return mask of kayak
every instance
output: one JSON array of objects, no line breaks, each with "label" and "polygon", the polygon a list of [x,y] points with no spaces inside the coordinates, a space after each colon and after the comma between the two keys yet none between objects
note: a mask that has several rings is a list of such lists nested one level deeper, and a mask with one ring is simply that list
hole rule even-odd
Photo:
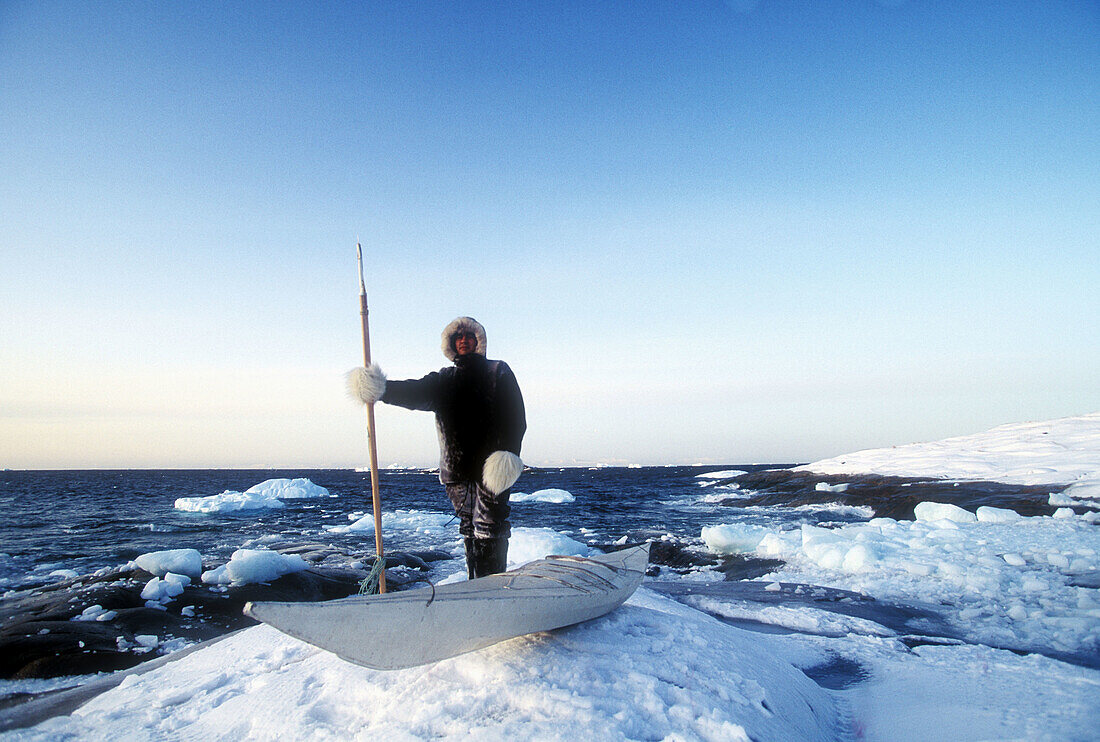
[{"label": "kayak", "polygon": [[249,602],[244,608],[244,613],[298,639],[331,652],[348,661],[374,669],[395,670],[426,664],[480,649],[522,635],[564,627],[605,615],[622,604],[638,588],[647,567],[649,543],[594,557],[549,556],[511,571],[467,581],[379,595],[355,596],[324,602]]}]

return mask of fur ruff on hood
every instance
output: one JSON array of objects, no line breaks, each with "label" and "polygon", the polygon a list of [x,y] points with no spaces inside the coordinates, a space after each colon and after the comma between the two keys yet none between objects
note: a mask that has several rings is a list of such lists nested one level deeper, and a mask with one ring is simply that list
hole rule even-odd
[{"label": "fur ruff on hood", "polygon": [[453,362],[457,357],[457,353],[454,347],[453,338],[460,331],[472,332],[476,337],[477,341],[475,353],[485,357],[487,344],[485,330],[481,324],[472,318],[468,317],[458,317],[449,324],[443,331],[441,338],[441,346],[443,353],[447,359]]}]

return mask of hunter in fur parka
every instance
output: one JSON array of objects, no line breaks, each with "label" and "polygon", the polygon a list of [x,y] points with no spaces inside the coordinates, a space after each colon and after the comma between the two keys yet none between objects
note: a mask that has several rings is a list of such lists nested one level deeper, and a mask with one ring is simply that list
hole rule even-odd
[{"label": "hunter in fur parka", "polygon": [[[451,322],[443,332],[443,352],[455,365],[428,374],[420,379],[404,381],[388,381],[380,401],[409,409],[435,412],[441,454],[439,476],[442,483],[447,484],[463,481],[482,481],[486,463],[495,452],[509,452],[519,457],[526,426],[523,399],[514,374],[505,362],[485,358],[485,329],[472,318],[462,317]],[[455,336],[463,331],[473,333],[477,345],[473,352],[460,356],[455,349]]]},{"label": "hunter in fur parka", "polygon": [[389,381],[376,365],[353,370],[348,378],[351,394],[368,405],[380,401],[410,409],[434,412],[440,447],[439,477],[460,520],[460,533],[464,536],[470,578],[503,571],[506,567],[510,507],[509,490],[522,472],[523,464],[519,456],[526,427],[524,404],[517,380],[506,362],[486,359],[486,334],[481,324],[468,317],[458,317],[443,330],[442,350],[453,365],[414,380]]}]

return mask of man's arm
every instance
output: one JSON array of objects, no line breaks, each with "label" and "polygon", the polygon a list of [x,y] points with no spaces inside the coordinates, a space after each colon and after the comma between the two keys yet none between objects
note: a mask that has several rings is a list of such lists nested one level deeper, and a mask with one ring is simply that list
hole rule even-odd
[{"label": "man's arm", "polygon": [[439,372],[432,372],[419,379],[413,380],[387,380],[385,392],[379,401],[413,410],[434,411],[438,409],[441,396],[442,378]]}]

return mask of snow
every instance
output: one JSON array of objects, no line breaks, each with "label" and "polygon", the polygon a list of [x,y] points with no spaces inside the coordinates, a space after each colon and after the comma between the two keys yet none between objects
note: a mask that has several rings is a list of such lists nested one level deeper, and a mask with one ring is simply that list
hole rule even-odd
[{"label": "snow", "polygon": [[775,658],[758,636],[726,625],[697,611],[642,590],[616,613],[559,631],[529,635],[425,667],[386,673],[358,667],[261,625],[146,673],[127,677],[120,686],[93,699],[70,716],[54,718],[23,734],[23,739],[366,739],[416,740],[423,739],[555,740],[598,739],[747,740],[834,739],[839,721],[834,699],[789,663]]},{"label": "snow", "polygon": [[324,497],[331,496],[326,488],[316,485],[306,478],[277,478],[264,481],[242,492],[228,490],[218,495],[202,497],[186,497],[176,499],[174,506],[176,510],[203,513],[222,513],[286,508],[284,500]]},{"label": "snow", "polygon": [[[1100,692],[1100,674],[1036,655],[1022,656],[984,646],[918,646],[910,650],[892,636],[852,634],[835,638],[766,635],[739,629],[642,588],[616,613],[571,628],[525,636],[425,667],[382,673],[357,666],[263,626],[251,628],[144,674],[135,675],[71,713],[16,734],[20,740],[89,739],[418,739],[559,740],[588,739],[749,740],[765,741],[859,739],[870,740],[1095,739],[1095,700]],[[815,685],[799,670],[827,662],[840,649],[868,676],[855,692],[837,693]]]},{"label": "snow", "polygon": [[980,645],[944,646],[917,646],[901,652],[895,639],[863,639],[844,643],[844,649],[860,660],[870,677],[852,697],[852,717],[858,720],[858,738],[894,742],[917,742],[931,740],[1095,740],[1100,726],[1095,700],[1100,697],[1100,672],[1086,670],[1035,654],[1024,656]]},{"label": "snow", "polygon": [[516,492],[511,494],[509,499],[511,503],[535,502],[554,503],[558,504],[571,502],[575,502],[575,496],[566,490],[553,488],[547,488],[530,493]]},{"label": "snow", "polygon": [[[983,506],[973,512],[945,503],[918,503],[912,522],[878,518],[826,528],[807,525],[786,529],[738,522],[709,524],[699,535],[716,554],[742,553],[785,560],[783,566],[757,581],[780,601],[791,583],[844,589],[882,601],[933,609],[966,643],[923,645],[874,620],[814,608],[812,601],[768,604],[698,595],[679,603],[644,588],[606,617],[557,631],[528,635],[425,667],[387,673],[361,668],[262,625],[248,629],[147,672],[136,674],[72,712],[10,736],[19,739],[470,739],[836,740],[1098,739],[1100,670],[1039,654],[1096,658],[1100,652],[1100,591],[1089,586],[1100,580],[1100,514],[1063,507],[1052,516],[1024,517],[1007,509]],[[1100,414],[1047,422],[1004,426],[978,435],[854,454],[804,467],[827,475],[869,473],[1072,486],[1062,494],[1068,501],[1100,504]],[[512,567],[552,553],[587,555],[589,547],[551,528],[513,528],[508,565]],[[266,581],[306,563],[268,551],[239,549],[212,582]],[[418,511],[383,513],[383,525],[453,539],[457,530],[450,515]],[[842,660],[852,684],[829,691],[802,673]],[[332,531],[374,530],[371,516],[353,513],[352,523]],[[771,624],[779,634],[748,631],[730,623]],[[184,573],[164,569],[154,591],[175,580]],[[163,651],[167,642],[141,634],[138,643]],[[101,620],[102,606],[91,606],[78,620]]]},{"label": "snow", "polygon": [[1073,484],[1060,493],[1051,493],[1050,498],[1050,504],[1055,505],[1100,508],[1100,473],[1080,478]]},{"label": "snow", "polygon": [[1066,489],[1063,494],[1076,499],[1100,499],[1100,474],[1083,477]]},{"label": "snow", "polygon": [[994,481],[1021,485],[1072,484],[1079,481],[1093,491],[1092,487],[1100,488],[1100,412],[1048,421],[1002,425],[982,433],[949,438],[944,440],[860,451],[808,464],[794,469],[830,475],[865,474],[946,479]]},{"label": "snow", "polygon": [[752,547],[758,531],[740,542],[732,537],[720,541],[714,534],[724,534],[723,526],[710,529],[703,538],[716,554],[739,550],[786,561],[785,565],[766,579],[834,587],[913,604],[934,603],[963,636],[996,646],[1051,647],[1064,652],[1100,652],[1100,597],[1096,590],[1072,585],[1076,577],[1100,578],[1100,530],[1081,517],[977,518],[971,513],[968,521],[953,511],[942,511],[937,503],[932,518],[900,522],[884,518],[829,529],[804,524],[800,529],[767,533]]}]

